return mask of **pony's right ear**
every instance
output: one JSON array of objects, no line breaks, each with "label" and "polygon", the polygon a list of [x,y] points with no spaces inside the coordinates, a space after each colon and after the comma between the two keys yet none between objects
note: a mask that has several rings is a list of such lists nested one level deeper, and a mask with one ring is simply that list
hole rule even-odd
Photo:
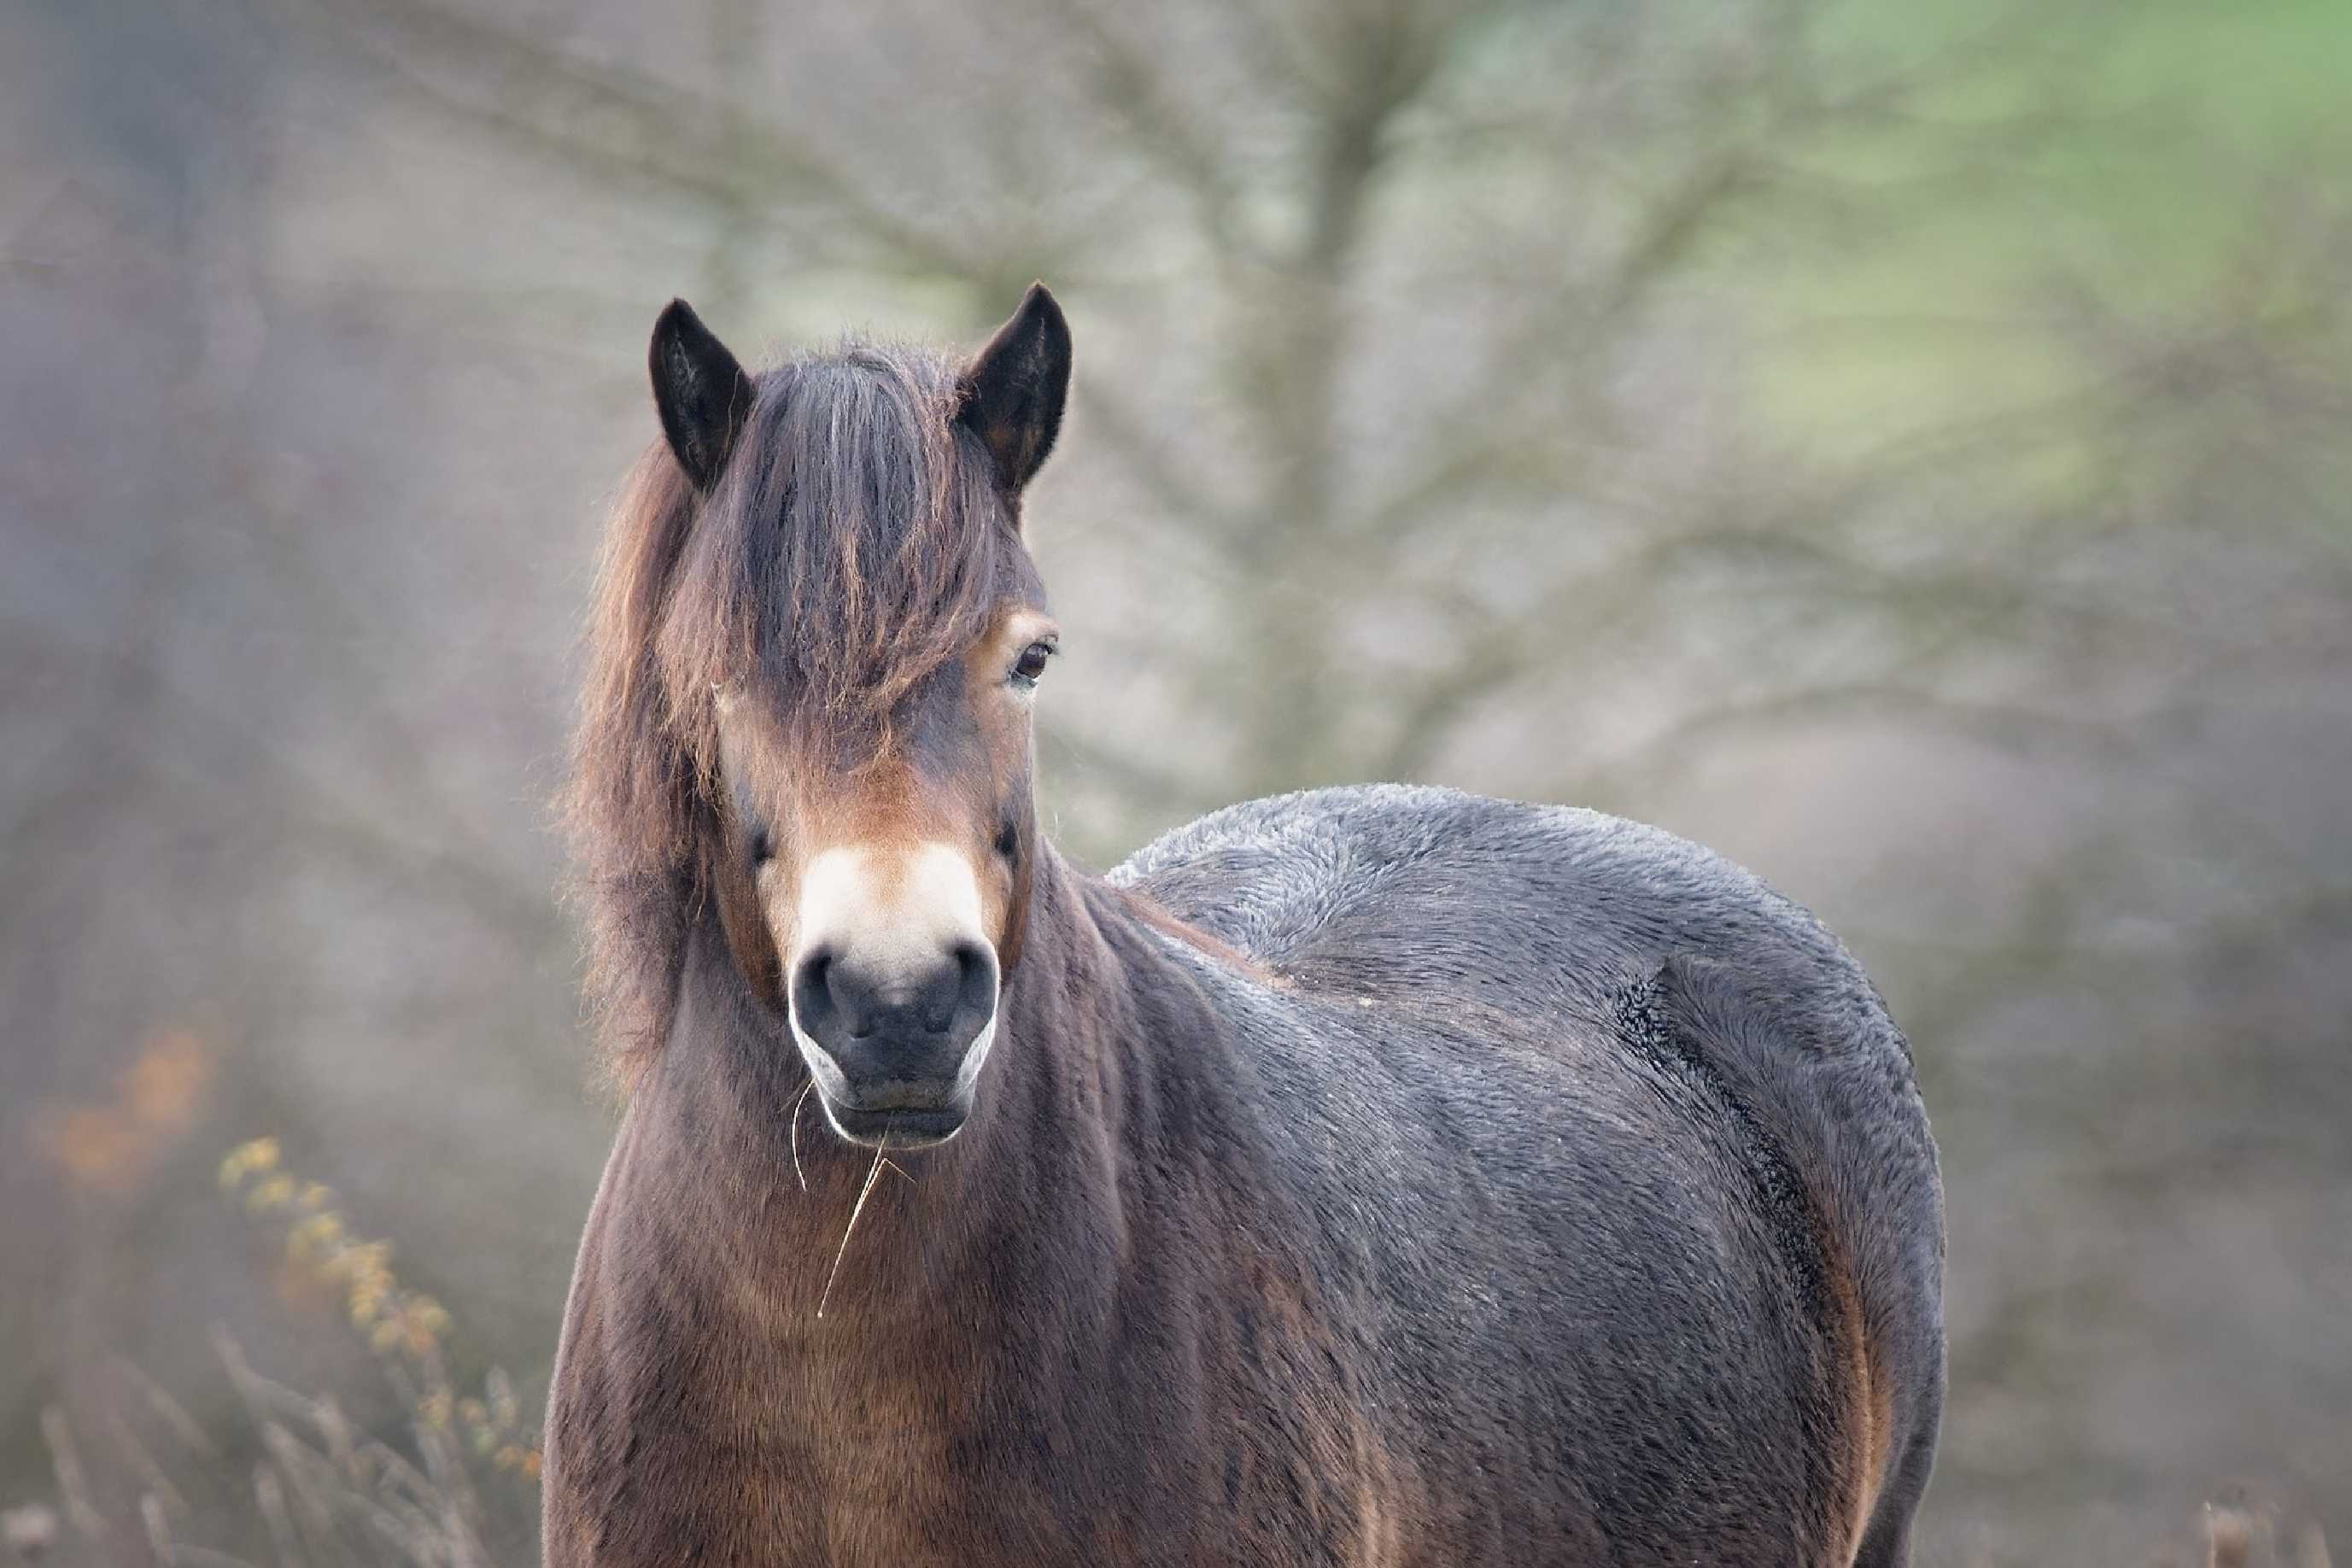
[{"label": "pony's right ear", "polygon": [[708,492],[717,481],[750,414],[754,395],[754,384],[727,348],[709,331],[684,300],[673,300],[656,322],[648,354],[656,404],[667,441],[697,491]]}]

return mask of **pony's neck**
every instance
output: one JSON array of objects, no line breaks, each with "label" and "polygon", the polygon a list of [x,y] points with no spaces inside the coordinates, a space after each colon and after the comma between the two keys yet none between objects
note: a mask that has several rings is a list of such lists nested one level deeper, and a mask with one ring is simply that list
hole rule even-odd
[{"label": "pony's neck", "polygon": [[1024,955],[1004,986],[997,1039],[971,1121],[955,1140],[936,1150],[897,1156],[845,1144],[826,1126],[785,1023],[745,985],[714,927],[697,937],[687,958],[675,1031],[635,1107],[624,1152],[659,1167],[672,1227],[665,1251],[697,1256],[730,1279],[728,1297],[809,1325],[846,1313],[869,1323],[936,1312],[943,1292],[971,1303],[984,1282],[991,1296],[1029,1267],[1054,1277],[1063,1295],[1093,1288],[1108,1301],[1123,1243],[1128,1121],[1139,1115],[1165,1120],[1209,1068],[1219,1026],[1194,986],[1165,984],[1174,964],[1145,913],[1126,895],[1075,870],[1046,847],[1036,865]]}]

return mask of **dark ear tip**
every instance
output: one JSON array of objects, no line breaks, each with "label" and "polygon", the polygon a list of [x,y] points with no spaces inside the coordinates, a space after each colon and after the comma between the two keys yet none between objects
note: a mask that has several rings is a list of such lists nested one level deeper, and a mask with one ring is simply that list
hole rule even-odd
[{"label": "dark ear tip", "polygon": [[1023,299],[1019,313],[1040,315],[1052,323],[1066,328],[1065,315],[1055,296],[1042,280],[1032,282]]}]

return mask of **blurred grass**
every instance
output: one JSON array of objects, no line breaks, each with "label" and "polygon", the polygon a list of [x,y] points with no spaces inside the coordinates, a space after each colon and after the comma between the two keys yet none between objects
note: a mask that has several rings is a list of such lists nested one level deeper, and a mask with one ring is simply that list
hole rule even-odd
[{"label": "blurred grass", "polygon": [[477,1389],[460,1389],[443,1352],[453,1317],[435,1297],[404,1285],[394,1268],[391,1243],[355,1236],[329,1189],[284,1168],[278,1140],[263,1137],[238,1145],[220,1163],[219,1184],[254,1216],[283,1230],[276,1287],[291,1310],[334,1310],[363,1339],[396,1403],[389,1430],[372,1431],[353,1421],[335,1394],[303,1392],[268,1376],[224,1326],[212,1329],[215,1350],[246,1421],[241,1430],[206,1433],[173,1395],[127,1364],[118,1367],[109,1404],[84,1415],[85,1431],[54,1405],[42,1417],[58,1495],[8,1510],[0,1537],[12,1557],[205,1567],[251,1563],[262,1547],[281,1568],[359,1563],[387,1568],[471,1568],[533,1561],[540,1455],[533,1420],[504,1370],[491,1368]]}]

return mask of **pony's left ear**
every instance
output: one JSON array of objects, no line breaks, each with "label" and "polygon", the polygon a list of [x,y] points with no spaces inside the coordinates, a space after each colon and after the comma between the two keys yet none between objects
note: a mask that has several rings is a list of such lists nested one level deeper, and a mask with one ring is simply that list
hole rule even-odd
[{"label": "pony's left ear", "polygon": [[1053,447],[1063,415],[1071,369],[1071,336],[1059,305],[1042,283],[1034,283],[1016,311],[976,357],[962,377],[959,420],[979,436],[993,458],[1001,484],[1010,492],[1018,492],[1034,474]]},{"label": "pony's left ear", "polygon": [[657,411],[668,445],[697,491],[708,492],[717,481],[750,414],[755,394],[754,384],[730,351],[709,331],[684,300],[674,300],[656,321],[649,351],[649,366]]}]

